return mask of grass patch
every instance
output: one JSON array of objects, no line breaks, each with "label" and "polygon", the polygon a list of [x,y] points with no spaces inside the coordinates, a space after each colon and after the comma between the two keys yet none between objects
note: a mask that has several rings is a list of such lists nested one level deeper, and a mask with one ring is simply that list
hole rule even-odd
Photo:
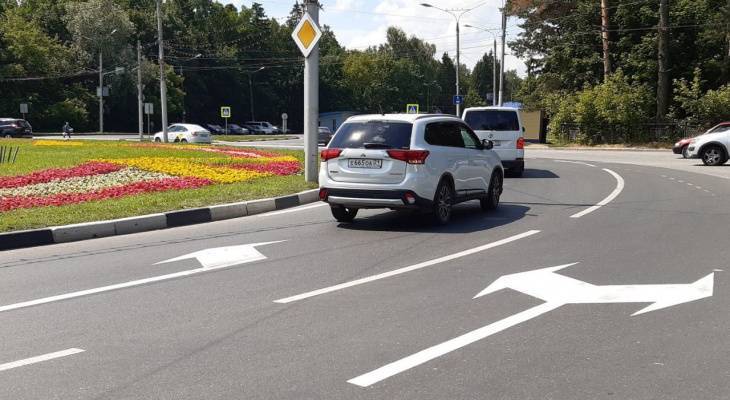
[{"label": "grass patch", "polygon": [[265,141],[284,140],[297,139],[297,136],[283,135],[213,135],[213,140],[217,141],[236,142],[248,142]]},{"label": "grass patch", "polygon": [[[284,195],[316,187],[305,182],[303,174],[284,176],[266,176],[249,181],[227,184],[215,184],[195,189],[149,193],[114,199],[51,207],[17,209],[0,213],[0,232],[44,227],[134,216],[145,214]],[[74,166],[90,160],[144,157],[173,157],[183,159],[202,159],[221,160],[220,154],[188,150],[196,146],[171,144],[158,147],[142,147],[135,143],[83,141],[81,145],[59,146],[38,146],[27,140],[1,139],[0,146],[21,146],[16,164],[0,164],[0,176],[20,175],[39,170]],[[303,152],[288,150],[266,151],[280,156],[293,156],[303,165]]]}]

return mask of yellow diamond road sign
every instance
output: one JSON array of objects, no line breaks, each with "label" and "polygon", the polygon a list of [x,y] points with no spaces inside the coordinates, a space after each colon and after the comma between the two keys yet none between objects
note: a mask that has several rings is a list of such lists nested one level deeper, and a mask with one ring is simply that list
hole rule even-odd
[{"label": "yellow diamond road sign", "polygon": [[306,59],[316,46],[322,35],[321,31],[317,24],[313,20],[308,13],[305,13],[301,20],[295,28],[292,34],[292,37]]}]

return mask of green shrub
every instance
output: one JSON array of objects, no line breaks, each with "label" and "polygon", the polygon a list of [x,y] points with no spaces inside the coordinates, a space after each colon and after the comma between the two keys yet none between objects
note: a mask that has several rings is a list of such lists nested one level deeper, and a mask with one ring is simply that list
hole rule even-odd
[{"label": "green shrub", "polygon": [[56,127],[60,130],[64,122],[68,121],[72,127],[84,126],[88,124],[88,112],[85,104],[79,99],[75,98],[73,99],[66,99],[50,106],[46,112],[46,125]]}]

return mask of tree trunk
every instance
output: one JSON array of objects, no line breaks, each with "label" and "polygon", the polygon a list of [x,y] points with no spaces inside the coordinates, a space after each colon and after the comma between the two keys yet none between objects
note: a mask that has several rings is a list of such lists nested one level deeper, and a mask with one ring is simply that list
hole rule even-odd
[{"label": "tree trunk", "polygon": [[609,47],[609,21],[608,0],[601,0],[601,14],[602,28],[601,30],[603,53],[604,81],[607,79],[611,72],[610,48]]},{"label": "tree trunk", "polygon": [[669,0],[660,0],[659,12],[660,16],[658,31],[658,73],[657,96],[657,119],[660,120],[666,116],[668,109],[671,88],[670,84],[669,57],[669,34],[668,30],[669,10]]}]

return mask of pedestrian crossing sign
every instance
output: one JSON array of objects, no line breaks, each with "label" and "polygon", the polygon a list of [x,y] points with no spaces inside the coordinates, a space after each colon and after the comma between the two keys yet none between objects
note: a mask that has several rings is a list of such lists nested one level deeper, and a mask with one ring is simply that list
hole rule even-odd
[{"label": "pedestrian crossing sign", "polygon": [[407,104],[407,114],[418,114],[420,110],[419,104]]}]

